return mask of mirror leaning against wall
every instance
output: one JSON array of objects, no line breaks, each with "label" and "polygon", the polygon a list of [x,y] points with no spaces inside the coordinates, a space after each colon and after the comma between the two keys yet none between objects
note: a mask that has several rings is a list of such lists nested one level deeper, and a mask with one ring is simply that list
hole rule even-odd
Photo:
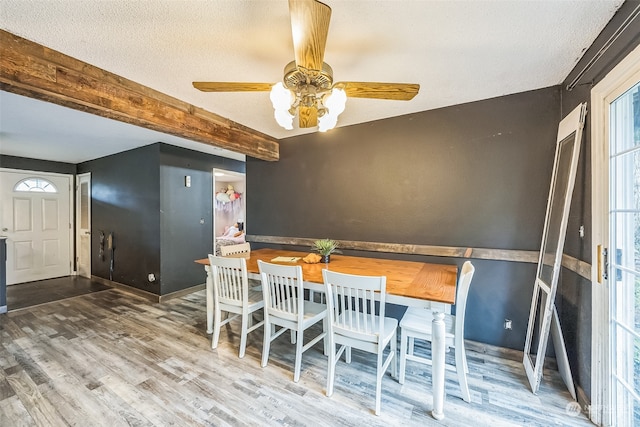
[{"label": "mirror leaning against wall", "polygon": [[554,338],[554,345],[560,373],[575,399],[575,393],[568,364],[560,326],[554,302],[561,265],[570,206],[576,175],[586,111],[586,102],[578,106],[560,122],[556,144],[554,163],[539,257],[525,343],[523,364],[533,393],[537,393],[542,377],[544,360],[546,355],[549,336],[553,322]]}]

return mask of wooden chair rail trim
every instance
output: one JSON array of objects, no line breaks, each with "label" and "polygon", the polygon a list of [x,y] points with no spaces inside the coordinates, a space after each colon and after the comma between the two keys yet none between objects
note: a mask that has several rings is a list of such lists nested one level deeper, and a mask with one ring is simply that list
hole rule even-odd
[{"label": "wooden chair rail trim", "polygon": [[[393,243],[371,242],[344,240],[338,240],[342,249],[366,251],[443,257],[478,259],[513,262],[538,263],[539,251],[481,248],[455,247]],[[290,237],[278,236],[247,235],[245,240],[256,243],[279,244],[301,246],[311,246],[317,238]],[[574,272],[584,278],[591,281],[591,264],[563,253],[562,264],[564,268]]]}]

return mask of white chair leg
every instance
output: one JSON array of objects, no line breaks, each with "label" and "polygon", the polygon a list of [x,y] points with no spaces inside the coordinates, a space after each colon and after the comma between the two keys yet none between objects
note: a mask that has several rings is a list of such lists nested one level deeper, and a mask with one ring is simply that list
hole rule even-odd
[{"label": "white chair leg", "polygon": [[207,266],[206,269],[207,273],[206,284],[206,315],[207,329],[207,333],[213,333],[214,315],[214,309],[213,280],[211,270],[211,266]]},{"label": "white chair leg", "polygon": [[464,349],[455,348],[456,370],[458,377],[459,384],[461,389],[462,397],[465,402],[471,402],[470,395],[468,385],[466,371],[465,373],[466,359]]},{"label": "white chair leg", "polygon": [[267,366],[270,348],[272,326],[265,317],[264,330],[263,343],[262,358],[261,365],[263,368]]},{"label": "white chair leg", "polygon": [[296,345],[295,367],[294,368],[294,382],[298,382],[300,377],[301,367],[301,362],[303,350],[303,341],[304,343],[303,334],[303,330],[301,330],[297,333],[299,334]]},{"label": "white chair leg", "polygon": [[400,358],[400,362],[399,383],[404,385],[405,379],[406,362],[407,342],[408,338],[405,329],[401,329],[401,339]]},{"label": "white chair leg", "polygon": [[239,354],[239,358],[243,358],[245,355],[246,346],[248,331],[248,326],[250,314],[246,313],[242,313],[241,330],[240,345]]},{"label": "white chair leg", "polygon": [[328,366],[327,381],[327,386],[326,395],[330,397],[333,393],[336,363],[336,352],[335,345],[332,341],[329,344]]},{"label": "white chair leg", "polygon": [[410,336],[408,339],[409,339],[409,345],[408,354],[413,355],[414,353],[414,337]]},{"label": "white chair leg", "polygon": [[292,329],[291,330],[290,332],[291,336],[291,342],[292,344],[296,344],[296,331]]},{"label": "white chair leg", "polygon": [[212,349],[216,349],[218,345],[221,327],[220,322],[221,324],[221,312],[217,309],[214,314],[214,327],[212,341]]},{"label": "white chair leg", "polygon": [[323,320],[323,332],[326,334],[323,340],[324,353],[325,357],[329,355],[329,326],[328,324],[329,320],[327,315]]},{"label": "white chair leg", "polygon": [[383,365],[383,355],[382,353],[383,349],[379,349],[377,357],[376,381],[376,393],[375,412],[376,416],[380,414],[381,398],[381,384],[384,373],[382,369]]},{"label": "white chair leg", "polygon": [[346,363],[350,364],[351,362],[351,347],[346,347],[345,355],[345,359]]},{"label": "white chair leg", "polygon": [[393,359],[391,363],[391,372],[392,378],[397,379],[398,377],[398,371],[397,348],[397,331],[396,331],[393,336],[391,340],[390,352],[391,350],[393,357]]},{"label": "white chair leg", "polygon": [[[466,356],[466,348],[464,344],[464,341],[462,340],[459,346],[460,347],[464,365],[464,371],[467,375],[469,373],[468,364]],[[456,347],[456,352],[458,349],[458,347]]]}]

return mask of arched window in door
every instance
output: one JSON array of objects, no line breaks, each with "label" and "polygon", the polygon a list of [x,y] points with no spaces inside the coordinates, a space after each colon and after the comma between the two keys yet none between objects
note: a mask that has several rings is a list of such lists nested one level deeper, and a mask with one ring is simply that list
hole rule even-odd
[{"label": "arched window in door", "polygon": [[14,187],[14,192],[38,192],[57,193],[58,191],[54,184],[46,179],[40,178],[25,178],[17,183]]}]

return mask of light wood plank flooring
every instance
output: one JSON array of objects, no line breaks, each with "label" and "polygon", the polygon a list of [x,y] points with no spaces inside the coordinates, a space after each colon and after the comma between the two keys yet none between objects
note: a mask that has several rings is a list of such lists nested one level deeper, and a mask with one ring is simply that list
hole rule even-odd
[{"label": "light wood plank flooring", "polygon": [[591,425],[583,414],[568,413],[566,409],[571,400],[556,371],[546,372],[538,396],[530,393],[518,352],[502,352],[472,343],[468,356],[471,403],[462,402],[454,374],[447,373],[445,410],[446,418],[438,422],[429,415],[432,406],[430,368],[409,362],[406,383],[402,386],[388,375],[383,379],[382,414],[378,417],[373,414],[375,389],[374,356],[354,351],[352,364],[338,363],[335,391],[331,399],[325,396],[327,359],[322,354],[321,343],[303,354],[301,382],[293,383],[293,359],[295,351],[286,333],[273,343],[268,367],[260,368],[262,329],[250,334],[245,359],[237,358],[239,323],[232,322],[223,334],[218,350],[212,350],[205,329],[204,290],[156,305],[117,288],[0,315],[0,426],[199,426],[278,425],[301,426],[436,426],[576,426]]}]

